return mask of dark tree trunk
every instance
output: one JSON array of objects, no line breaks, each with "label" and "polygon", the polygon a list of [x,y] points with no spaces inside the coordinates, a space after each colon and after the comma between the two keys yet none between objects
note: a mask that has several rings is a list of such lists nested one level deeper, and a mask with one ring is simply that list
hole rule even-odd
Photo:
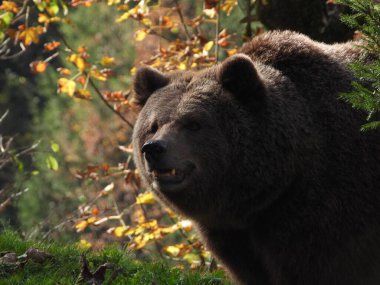
[{"label": "dark tree trunk", "polygon": [[256,4],[258,16],[259,20],[268,28],[272,30],[277,29],[283,30],[287,29],[297,31],[305,34],[316,40],[328,43],[341,42],[352,39],[353,31],[339,21],[339,14],[349,12],[346,7],[326,3],[327,0],[258,0]]}]

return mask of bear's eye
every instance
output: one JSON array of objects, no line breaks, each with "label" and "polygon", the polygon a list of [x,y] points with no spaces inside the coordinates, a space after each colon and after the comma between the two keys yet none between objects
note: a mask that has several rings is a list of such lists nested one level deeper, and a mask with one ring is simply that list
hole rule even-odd
[{"label": "bear's eye", "polygon": [[151,133],[156,133],[158,129],[158,127],[157,123],[155,123],[151,125],[150,130]]},{"label": "bear's eye", "polygon": [[197,131],[201,129],[201,125],[198,122],[192,121],[187,123],[184,126],[185,129],[192,131]]}]

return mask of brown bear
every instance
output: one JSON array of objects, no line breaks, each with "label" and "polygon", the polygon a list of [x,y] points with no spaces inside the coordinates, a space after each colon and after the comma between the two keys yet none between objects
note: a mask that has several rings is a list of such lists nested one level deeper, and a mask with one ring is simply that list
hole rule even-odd
[{"label": "brown bear", "polygon": [[194,221],[206,244],[230,273],[233,279],[239,284],[314,285],[380,285],[380,131],[360,132],[360,127],[365,121],[365,114],[356,110],[338,98],[340,93],[350,90],[353,77],[346,64],[361,57],[362,51],[352,43],[328,45],[316,42],[301,34],[275,31],[257,37],[245,45],[238,54],[213,67],[198,71],[177,72],[165,74],[146,66],[138,70],[134,82],[134,98],[142,108],[135,126],[133,138],[135,161],[146,183],[150,185],[161,200]]}]

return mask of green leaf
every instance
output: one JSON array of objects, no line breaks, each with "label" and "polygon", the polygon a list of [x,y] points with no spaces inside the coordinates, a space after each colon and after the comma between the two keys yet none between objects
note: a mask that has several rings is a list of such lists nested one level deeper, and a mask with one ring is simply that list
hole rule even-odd
[{"label": "green leaf", "polygon": [[39,171],[37,170],[35,170],[31,172],[31,175],[35,175],[33,176],[39,175]]},{"label": "green leaf", "polygon": [[10,25],[12,20],[13,20],[14,16],[14,14],[10,12],[5,12],[4,14],[0,15],[0,18],[1,20],[5,25],[7,27]]},{"label": "green leaf", "polygon": [[56,153],[60,151],[60,146],[56,143],[52,141],[51,142],[51,147],[52,151]]},{"label": "green leaf", "polygon": [[46,163],[48,168],[54,171],[57,171],[59,169],[59,165],[58,162],[55,157],[54,157],[50,155],[46,158]]}]

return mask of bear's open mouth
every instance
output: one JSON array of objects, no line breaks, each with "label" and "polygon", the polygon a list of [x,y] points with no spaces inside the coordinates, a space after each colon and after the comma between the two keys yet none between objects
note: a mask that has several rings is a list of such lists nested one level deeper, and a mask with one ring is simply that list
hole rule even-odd
[{"label": "bear's open mouth", "polygon": [[178,169],[173,168],[171,169],[155,169],[151,171],[152,174],[154,179],[161,183],[169,183],[173,184],[175,183],[179,183],[183,181],[185,176],[183,172]]}]

